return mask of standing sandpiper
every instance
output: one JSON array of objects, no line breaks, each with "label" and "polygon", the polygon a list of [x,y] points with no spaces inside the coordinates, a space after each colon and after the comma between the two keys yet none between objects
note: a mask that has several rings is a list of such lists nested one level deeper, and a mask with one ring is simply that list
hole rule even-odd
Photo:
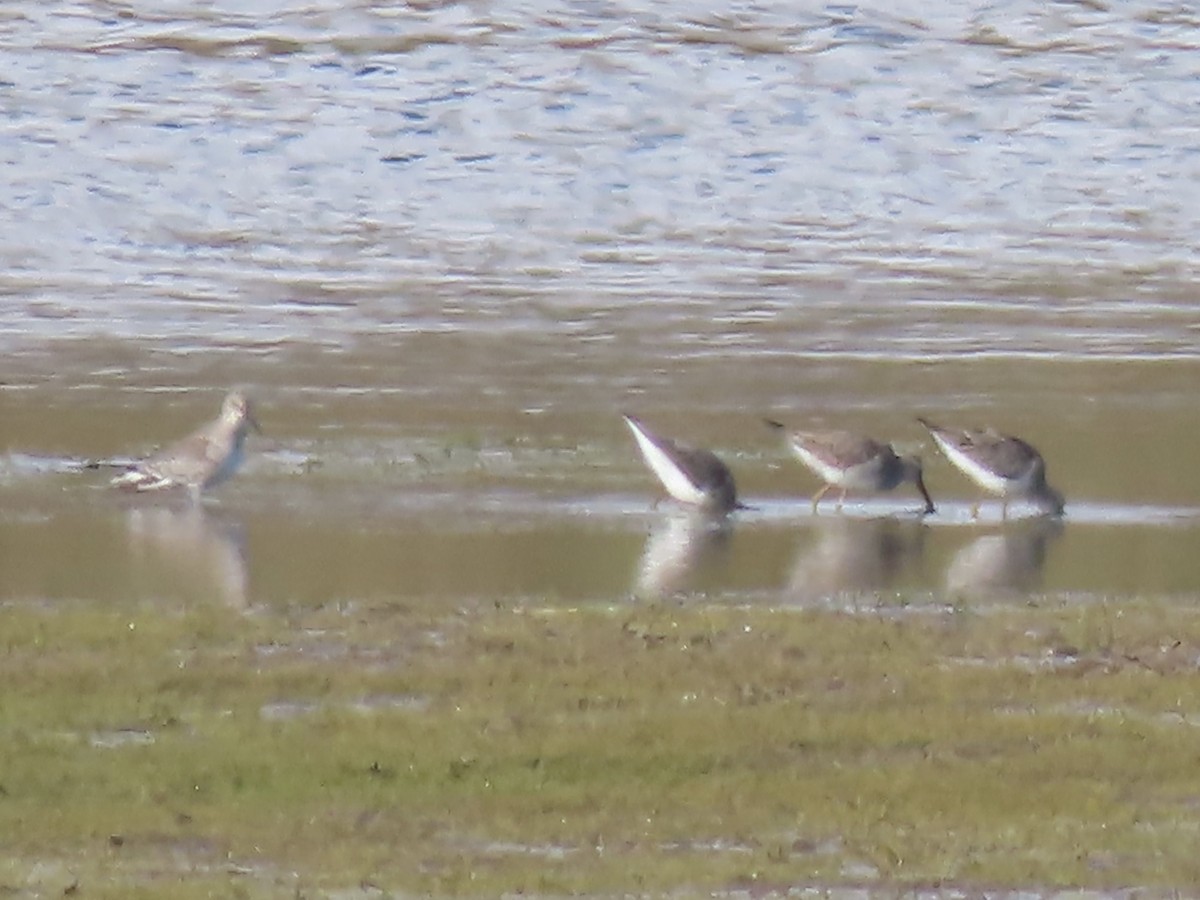
[{"label": "standing sandpiper", "polygon": [[[1033,446],[1018,438],[1001,434],[992,429],[958,429],[941,427],[923,418],[918,418],[951,463],[983,489],[999,496],[1002,501],[1002,518],[1006,518],[1008,504],[1012,498],[1025,498],[1034,503],[1042,512],[1061,517],[1064,511],[1064,497],[1047,483],[1043,458]],[[979,501],[972,507],[972,518],[978,517]]]},{"label": "standing sandpiper", "polygon": [[234,391],[225,396],[219,417],[187,436],[132,466],[124,473],[112,479],[111,484],[121,489],[141,492],[186,488],[194,501],[199,501],[201,492],[217,485],[233,475],[242,462],[244,442],[249,428],[260,429],[242,392]]},{"label": "standing sandpiper", "polygon": [[734,478],[726,465],[715,455],[707,450],[688,447],[654,434],[637,418],[631,415],[623,415],[624,420],[634,435],[645,462],[658,478],[670,495],[681,502],[697,506],[709,512],[726,513],[741,506],[737,500]]},{"label": "standing sandpiper", "polygon": [[[814,513],[821,499],[832,488],[840,488],[841,494],[836,507],[840,510],[849,490],[866,491],[888,491],[906,482],[913,483],[925,502],[923,514],[929,515],[936,509],[924,483],[920,459],[914,456],[898,455],[890,444],[881,443],[869,437],[845,431],[812,432],[792,431],[787,433],[788,445],[798,460],[826,483],[811,499]],[[767,419],[765,424],[777,430],[784,430],[785,426],[776,421]]]}]

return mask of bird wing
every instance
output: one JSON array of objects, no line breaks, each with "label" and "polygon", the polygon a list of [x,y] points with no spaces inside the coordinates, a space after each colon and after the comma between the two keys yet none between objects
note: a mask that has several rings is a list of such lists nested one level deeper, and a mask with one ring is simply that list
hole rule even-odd
[{"label": "bird wing", "polygon": [[954,430],[937,429],[940,436],[956,447],[964,454],[985,463],[995,474],[1007,479],[1016,479],[1026,474],[1030,466],[1042,463],[1040,454],[1029,444],[1018,438],[1001,434],[990,428],[985,430],[971,429]]},{"label": "bird wing", "polygon": [[858,466],[873,460],[890,448],[867,436],[845,431],[832,431],[828,432],[794,432],[792,436],[806,451],[828,466],[836,468],[848,468]]},{"label": "bird wing", "polygon": [[137,468],[173,482],[186,483],[203,481],[209,470],[217,465],[222,457],[222,449],[213,437],[211,427],[204,427],[156,452],[140,464]]},{"label": "bird wing", "polygon": [[1022,477],[1028,472],[1031,466],[1042,465],[1041,456],[1032,446],[1019,438],[997,434],[987,436],[986,444],[989,454],[988,459],[993,471],[1006,478],[1015,479]]}]

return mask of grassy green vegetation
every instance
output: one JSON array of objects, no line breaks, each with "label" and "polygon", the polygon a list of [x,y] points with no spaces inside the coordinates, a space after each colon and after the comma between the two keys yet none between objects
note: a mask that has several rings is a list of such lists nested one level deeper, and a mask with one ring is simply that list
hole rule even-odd
[{"label": "grassy green vegetation", "polygon": [[0,884],[6,891],[79,892],[85,896],[376,896],[390,892],[494,897],[502,892],[704,891],[754,886],[1159,887],[1200,884],[1196,807],[1200,800],[1200,611],[1164,601],[997,606],[986,610],[837,612],[670,604],[549,610],[532,601],[521,607],[358,604],[237,614],[222,606],[98,608],[90,604],[11,604],[0,611],[0,834]]}]

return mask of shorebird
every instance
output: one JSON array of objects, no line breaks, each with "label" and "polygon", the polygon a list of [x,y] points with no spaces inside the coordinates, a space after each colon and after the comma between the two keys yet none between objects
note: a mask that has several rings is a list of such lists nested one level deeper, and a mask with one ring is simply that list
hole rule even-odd
[{"label": "shorebird", "polygon": [[[907,482],[913,483],[925,502],[923,514],[932,514],[936,509],[924,483],[921,462],[917,457],[897,454],[892,445],[879,442],[869,437],[846,431],[811,432],[787,431],[788,445],[798,460],[826,483],[811,497],[814,513],[820,501],[832,487],[842,491],[836,507],[840,510],[849,491],[887,491]],[[766,424],[777,430],[785,430],[785,425],[767,418]]]},{"label": "shorebird", "polygon": [[[918,418],[950,462],[983,489],[999,496],[1002,502],[1002,518],[1007,518],[1007,508],[1011,499],[1018,497],[1030,500],[1043,512],[1058,516],[1064,513],[1064,497],[1047,483],[1043,458],[1033,446],[1018,438],[1001,434],[992,429],[958,429],[941,427],[923,418]],[[972,518],[978,517],[979,501],[972,506]]]},{"label": "shorebird", "polygon": [[653,433],[637,418],[631,415],[623,415],[624,420],[633,434],[645,461],[670,495],[681,502],[697,506],[709,512],[726,513],[741,506],[737,500],[734,478],[726,465],[714,454],[707,450],[688,447]]},{"label": "shorebird", "polygon": [[194,501],[198,501],[202,492],[219,484],[231,476],[242,463],[244,441],[250,428],[259,429],[247,399],[242,393],[234,390],[225,397],[218,417],[187,436],[148,457],[111,480],[113,487],[133,491],[154,491],[186,488]]}]

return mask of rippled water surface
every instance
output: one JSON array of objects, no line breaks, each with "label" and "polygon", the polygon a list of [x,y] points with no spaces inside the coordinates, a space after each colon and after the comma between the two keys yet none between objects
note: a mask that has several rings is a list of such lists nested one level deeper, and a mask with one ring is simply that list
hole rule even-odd
[{"label": "rippled water surface", "polygon": [[[843,594],[942,603],[967,591],[1197,594],[1200,325],[1192,295],[1200,220],[1200,149],[1191,115],[1200,101],[1200,20],[1177,5],[1040,3],[708,7],[689,3],[453,4],[6,2],[0,14],[5,225],[0,227],[0,493],[0,596],[90,596],[175,585],[199,568],[236,604],[392,591],[598,599],[697,592],[736,601],[830,603]],[[817,488],[759,423],[765,413],[796,423],[861,429],[921,450],[917,413],[1017,432],[1040,446],[1069,505],[1065,524],[970,520],[974,489],[924,446],[939,515],[919,524],[900,495],[812,517],[804,499]],[[75,471],[80,462],[141,455],[208,417],[231,383],[255,396],[267,434],[251,441],[252,463],[203,513],[125,507],[102,492],[103,473]],[[655,490],[619,420],[625,408],[725,456],[757,510],[713,534],[666,510],[649,510]],[[55,546],[67,544],[89,574],[63,572]]]}]

